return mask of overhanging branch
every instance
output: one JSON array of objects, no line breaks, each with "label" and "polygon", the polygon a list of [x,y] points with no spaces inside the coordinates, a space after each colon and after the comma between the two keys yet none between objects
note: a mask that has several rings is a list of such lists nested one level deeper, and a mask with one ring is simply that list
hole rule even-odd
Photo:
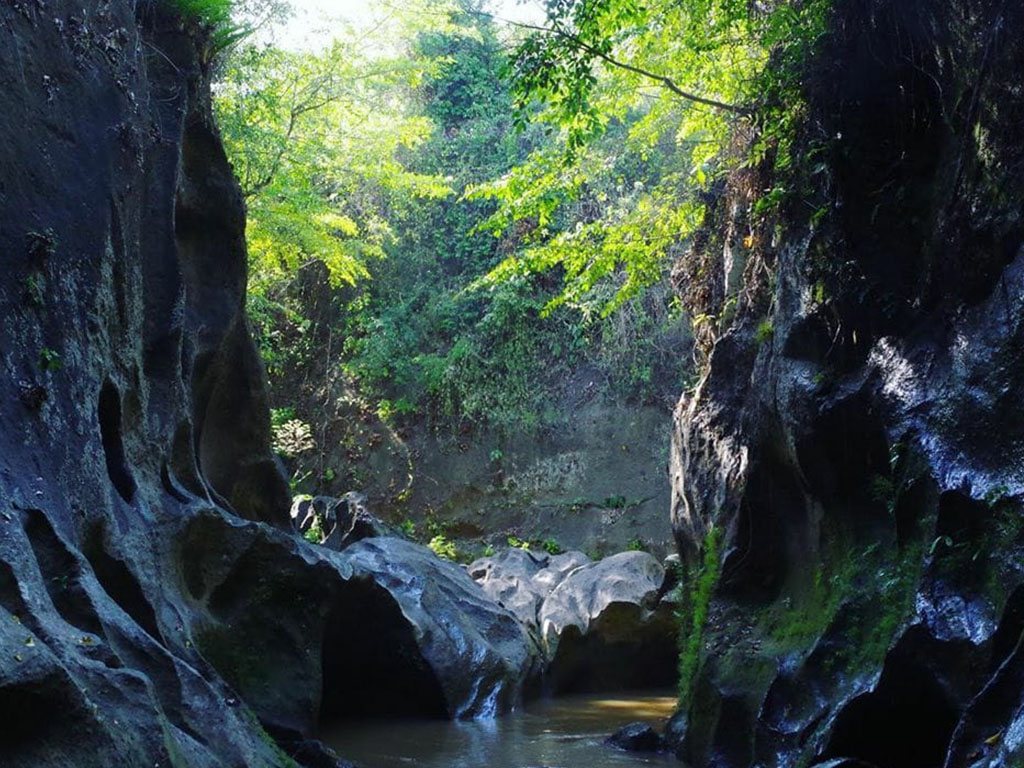
[{"label": "overhanging branch", "polygon": [[565,40],[575,47],[603,61],[609,65],[644,77],[684,99],[696,103],[743,116],[749,116],[755,113],[752,109],[696,94],[682,88],[671,78],[616,59],[589,44],[564,29],[508,20],[483,12],[474,12],[474,14],[516,27],[553,35]]}]

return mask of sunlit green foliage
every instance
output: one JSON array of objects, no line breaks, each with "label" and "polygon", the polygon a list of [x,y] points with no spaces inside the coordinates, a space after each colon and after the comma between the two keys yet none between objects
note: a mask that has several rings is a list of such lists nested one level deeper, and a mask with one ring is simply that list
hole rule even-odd
[{"label": "sunlit green foliage", "polygon": [[433,63],[429,61],[362,59],[357,42],[338,40],[321,53],[291,52],[276,48],[248,46],[231,57],[216,88],[218,123],[248,203],[250,267],[257,292],[265,292],[267,286],[290,278],[300,266],[314,259],[325,262],[335,283],[350,283],[367,276],[366,261],[381,257],[392,230],[382,212],[390,195],[439,198],[450,191],[441,177],[410,172],[395,158],[399,148],[419,145],[432,129],[428,121],[408,113],[394,100],[394,89],[416,82]]},{"label": "sunlit green foliage", "polygon": [[[533,429],[557,421],[557,391],[581,363],[596,365],[606,388],[631,397],[652,398],[660,385],[673,392],[684,365],[680,313],[663,289],[649,294],[633,288],[618,301],[622,311],[606,317],[590,309],[614,298],[614,256],[579,296],[588,298],[562,307],[557,281],[508,268],[500,281],[480,280],[510,256],[530,261],[533,246],[544,236],[567,251],[564,264],[584,264],[607,243],[630,239],[629,224],[651,216],[644,196],[653,185],[685,185],[690,161],[663,137],[643,146],[626,144],[631,127],[644,116],[635,110],[587,149],[601,168],[566,180],[564,190],[534,176],[565,173],[563,139],[538,124],[514,131],[515,100],[507,80],[507,43],[490,19],[471,8],[454,13],[409,11],[388,40],[368,44],[361,34],[339,29],[339,38],[321,51],[301,53],[251,45],[233,50],[215,87],[218,120],[248,203],[250,271],[249,311],[259,345],[273,380],[330,352],[330,376],[344,377],[370,410],[389,424],[415,419],[483,423],[505,429]],[[303,266],[326,263],[342,310],[330,349],[317,348],[319,331],[303,303],[287,290]],[[512,215],[482,191],[518,179],[517,195],[529,209],[534,189],[545,195],[546,217],[541,227]],[[661,251],[638,242],[629,244],[636,262],[660,257]]]},{"label": "sunlit green foliage", "polygon": [[199,23],[208,30],[214,54],[221,53],[226,49],[246,38],[255,30],[264,24],[274,20],[281,20],[289,14],[289,6],[286,0],[164,0],[185,18]]},{"label": "sunlit green foliage", "polygon": [[[808,50],[822,33],[829,0],[751,4],[745,0],[658,0],[642,5],[633,0],[551,0],[545,30],[535,32],[520,45],[510,60],[519,123],[531,117],[559,131],[559,148],[546,147],[500,180],[476,188],[472,195],[497,200],[501,210],[485,225],[500,237],[516,222],[528,222],[531,227],[527,250],[510,256],[488,279],[501,282],[511,275],[563,268],[566,288],[559,301],[585,305],[595,286],[611,278],[619,288],[603,308],[606,313],[663,277],[667,253],[694,232],[703,219],[704,203],[701,193],[739,164],[771,161],[782,172],[789,166],[793,129],[801,114],[800,68]],[[607,176],[609,166],[625,148],[646,156],[663,141],[673,142],[681,156],[677,168],[654,185],[618,197],[610,195],[598,216],[568,231],[552,231],[558,211],[583,199]],[[603,138],[622,125],[626,134],[610,148]],[[732,150],[737,133],[750,138],[742,154]]]},{"label": "sunlit green foliage", "polygon": [[186,18],[195,19],[213,28],[228,26],[234,23],[232,16],[234,0],[168,0],[169,4],[177,9]]},{"label": "sunlit green foliage", "polygon": [[457,545],[443,534],[437,534],[429,541],[428,546],[431,551],[439,557],[453,561],[458,559],[459,554]]}]

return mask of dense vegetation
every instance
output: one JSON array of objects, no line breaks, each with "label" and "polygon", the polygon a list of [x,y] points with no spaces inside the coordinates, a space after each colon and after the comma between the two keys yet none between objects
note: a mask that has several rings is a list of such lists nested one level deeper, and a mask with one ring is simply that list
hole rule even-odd
[{"label": "dense vegetation", "polygon": [[[359,30],[342,31],[324,50],[295,52],[251,42],[231,50],[216,88],[218,119],[249,204],[250,309],[272,377],[310,366],[310,357],[330,352],[328,376],[345,379],[369,409],[389,420],[427,419],[431,423],[478,423],[530,430],[552,420],[552,392],[581,363],[595,364],[615,394],[643,399],[661,396],[667,402],[683,385],[687,362],[677,342],[681,311],[665,287],[673,221],[657,217],[659,191],[686,188],[691,155],[679,152],[669,126],[640,102],[622,111],[582,153],[575,131],[523,118],[543,109],[538,103],[526,107],[506,50],[524,33],[500,24],[471,4],[454,7],[434,3],[407,9],[367,42]],[[313,264],[325,264],[338,307],[330,351],[305,299],[294,292],[295,276]],[[563,290],[561,279],[533,267],[571,249],[581,254],[600,228],[613,261],[587,273],[586,286]],[[653,226],[660,229],[657,248],[628,242]],[[576,279],[579,271],[566,261],[565,278]]]}]

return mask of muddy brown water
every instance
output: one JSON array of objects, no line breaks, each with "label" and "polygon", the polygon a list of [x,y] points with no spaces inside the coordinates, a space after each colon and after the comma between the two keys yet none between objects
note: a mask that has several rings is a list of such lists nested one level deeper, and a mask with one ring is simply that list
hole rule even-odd
[{"label": "muddy brown water", "polygon": [[428,720],[392,720],[350,721],[326,731],[321,738],[345,758],[364,768],[531,768],[538,765],[556,768],[610,768],[628,766],[680,766],[671,756],[630,754],[605,746],[603,740],[621,726],[634,721],[647,721],[659,729],[672,712],[676,699],[668,692],[644,692],[631,694],[565,696],[533,702],[520,711],[496,719],[464,722]]}]

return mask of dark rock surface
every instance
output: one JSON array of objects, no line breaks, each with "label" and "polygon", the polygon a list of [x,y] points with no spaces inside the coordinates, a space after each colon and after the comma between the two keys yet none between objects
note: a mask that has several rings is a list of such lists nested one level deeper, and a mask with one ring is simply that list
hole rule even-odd
[{"label": "dark rock surface", "polygon": [[[169,12],[170,3],[85,0],[79,3],[8,3],[0,7],[0,245],[6,268],[0,281],[0,622],[0,764],[6,767],[250,768],[295,766],[283,747],[300,744],[324,716],[353,710],[466,715],[509,706],[532,658],[524,631],[457,567],[434,562],[402,541],[379,546],[366,539],[338,552],[308,544],[293,533],[288,516],[289,489],[269,449],[269,419],[261,364],[245,323],[244,205],[211,119],[209,97],[210,48],[202,33]],[[307,744],[294,757],[313,766],[333,758]]]},{"label": "dark rock surface", "polygon": [[87,2],[72,4],[17,3],[0,7],[0,103],[0,246],[7,266],[0,280],[0,580],[0,763],[7,766],[283,765],[277,749],[198,648],[191,597],[180,587],[188,571],[176,542],[189,518],[216,504],[241,523],[244,519],[285,526],[289,490],[269,451],[269,425],[260,363],[245,325],[244,206],[211,121],[202,41],[155,2]]},{"label": "dark rock surface", "polygon": [[643,722],[634,722],[626,725],[619,729],[604,742],[609,746],[617,748],[625,751],[655,753],[665,751],[666,743],[662,736],[656,732],[652,726]]},{"label": "dark rock surface", "polygon": [[[689,659],[694,677],[683,682],[688,705],[669,728],[679,754],[694,765],[789,766],[827,758],[826,764],[907,768],[1014,765],[1024,762],[1022,668],[1018,647],[1021,629],[1021,496],[1024,491],[1024,232],[1019,211],[1024,189],[1019,127],[1024,111],[1018,76],[1024,61],[1024,11],[1019,4],[852,1],[838,2],[821,55],[809,72],[810,146],[822,148],[816,194],[804,198],[831,211],[816,227],[794,208],[767,223],[746,218],[749,186],[729,190],[693,258],[710,274],[724,274],[711,315],[737,299],[737,308],[706,342],[710,368],[695,392],[678,403],[673,451],[673,524],[687,570],[684,586],[696,604],[702,568],[714,567],[717,587]],[[738,249],[738,231],[772,247]]]}]

